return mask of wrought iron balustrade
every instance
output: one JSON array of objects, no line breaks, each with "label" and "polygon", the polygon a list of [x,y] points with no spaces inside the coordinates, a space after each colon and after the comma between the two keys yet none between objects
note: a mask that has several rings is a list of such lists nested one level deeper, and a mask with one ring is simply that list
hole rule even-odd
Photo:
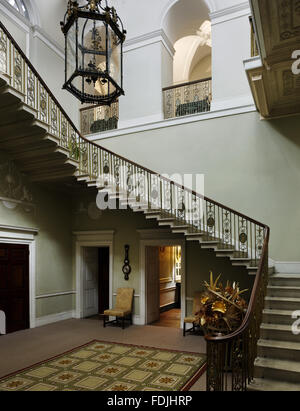
[{"label": "wrought iron balustrade", "polygon": [[[200,234],[205,241],[213,241],[218,250],[234,252],[237,259],[245,259],[256,272],[255,282],[251,294],[250,303],[243,323],[238,330],[229,335],[207,336],[207,351],[208,355],[207,374],[207,390],[244,390],[253,377],[253,371],[268,275],[268,257],[269,229],[266,225],[246,216],[241,213],[191,190],[96,144],[83,137],[20,48],[0,21],[0,82],[2,86],[11,88],[24,104],[33,108],[39,121],[48,128],[48,133],[56,139],[58,145],[64,148],[73,162],[78,164],[76,176],[91,181],[97,181],[98,187],[113,194],[126,195],[128,202],[132,201],[148,210],[155,210],[160,216],[174,219],[178,225],[184,225],[191,234]],[[206,85],[202,96],[208,96],[212,81],[206,80]]]},{"label": "wrought iron balustrade", "polygon": [[210,335],[206,337],[208,365],[207,370],[207,391],[246,391],[248,386],[254,380],[254,364],[257,357],[257,346],[260,335],[260,328],[262,320],[269,273],[268,264],[268,250],[270,230],[266,225],[263,229],[263,245],[257,273],[255,279],[247,312],[240,328],[229,335]]},{"label": "wrought iron balustrade", "polygon": [[164,113],[164,119],[179,117],[204,112],[210,111],[212,91],[212,79],[210,78],[181,84],[169,87],[163,89]]},{"label": "wrought iron balustrade", "polygon": [[86,135],[116,129],[118,128],[119,110],[119,102],[111,103],[111,106],[91,106],[80,109],[80,116],[81,134]]}]

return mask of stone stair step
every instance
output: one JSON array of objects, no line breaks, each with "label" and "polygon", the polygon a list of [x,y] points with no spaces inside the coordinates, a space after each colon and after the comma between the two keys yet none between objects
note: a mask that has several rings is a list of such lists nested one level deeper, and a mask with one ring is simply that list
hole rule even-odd
[{"label": "stone stair step", "polygon": [[265,309],[263,312],[263,321],[264,323],[275,324],[289,325],[291,326],[295,320],[291,317],[294,311],[288,310],[279,310]]},{"label": "stone stair step", "polygon": [[300,362],[274,359],[264,358],[258,357],[255,361],[255,378],[264,378],[269,380],[273,380],[296,383],[300,381]]},{"label": "stone stair step", "polygon": [[156,219],[158,220],[161,216],[161,211],[145,211],[145,215],[146,219]]},{"label": "stone stair step", "polygon": [[90,187],[97,187],[97,180],[90,180],[87,182],[87,186]]},{"label": "stone stair step", "polygon": [[252,276],[256,276],[258,268],[259,267],[255,267],[247,266],[246,268],[248,272],[248,274]]},{"label": "stone stair step", "polygon": [[267,324],[263,323],[261,326],[261,336],[260,334],[261,339],[270,340],[286,341],[291,342],[300,342],[300,335],[297,335],[293,334],[292,329],[290,325],[280,324]]},{"label": "stone stair step", "polygon": [[88,181],[90,177],[89,174],[82,174],[78,171],[76,174],[76,178],[80,183],[81,181],[84,182]]},{"label": "stone stair step", "polygon": [[282,286],[284,285],[279,286],[269,285],[267,289],[267,295],[270,297],[283,297],[300,298],[300,286]]},{"label": "stone stair step", "polygon": [[197,236],[204,236],[207,234],[201,231],[198,232],[196,231],[193,232],[189,232],[186,236],[187,237],[192,237],[190,238]]},{"label": "stone stair step", "polygon": [[200,242],[204,234],[202,233],[192,233],[194,234],[189,233],[185,235],[187,241],[192,242],[190,241],[195,241]]},{"label": "stone stair step", "polygon": [[[249,275],[254,275],[252,276],[256,275],[258,268],[255,264],[253,265],[248,265],[246,268],[248,272]],[[274,271],[274,267],[272,266],[270,266],[269,269],[269,275],[272,275]]]},{"label": "stone stair step", "polygon": [[270,358],[291,361],[300,361],[300,342],[281,341],[273,340],[262,340],[264,339],[258,341],[258,356],[262,358]]},{"label": "stone stair step", "polygon": [[300,389],[299,384],[270,380],[259,378],[255,378],[254,380],[247,388],[248,391],[270,391],[274,392],[287,391],[300,391]]},{"label": "stone stair step", "polygon": [[300,286],[300,274],[287,274],[277,273],[270,276],[269,283],[270,286]]},{"label": "stone stair step", "polygon": [[133,212],[144,212],[148,210],[148,204],[142,203],[144,204],[137,205],[133,205],[129,203],[129,204],[127,203]]},{"label": "stone stair step", "polygon": [[172,225],[171,228],[172,232],[175,233],[184,233],[182,234],[188,233],[188,231],[190,228],[190,226],[186,225]]},{"label": "stone stair step", "polygon": [[242,262],[248,265],[248,264],[251,260],[251,258],[247,257],[238,257],[234,256],[230,258],[232,260],[230,261],[237,262]]},{"label": "stone stair step", "polygon": [[217,247],[215,249],[217,258],[218,257],[232,257],[234,255],[235,251],[235,249],[234,248],[228,249],[230,248],[224,249]]},{"label": "stone stair step", "polygon": [[158,224],[161,226],[172,226],[173,222],[174,224],[175,218],[176,217],[171,218],[173,217],[165,218],[163,217],[158,219]]},{"label": "stone stair step", "polygon": [[[139,202],[137,202],[136,199],[130,198],[127,197],[127,193],[123,193],[123,198],[120,200],[123,205],[125,206],[125,205],[129,206],[134,210],[140,208],[138,207],[146,204]],[[143,212],[148,211],[148,204],[147,207],[146,207],[142,210]]]},{"label": "stone stair step", "polygon": [[220,242],[220,239],[214,237],[210,237],[206,232],[205,235],[201,238],[200,243],[202,248],[205,249],[215,249],[215,247],[217,247]]},{"label": "stone stair step", "polygon": [[298,310],[300,309],[300,298],[277,297],[271,297],[267,296],[265,299],[265,307],[266,309],[270,309],[295,310],[293,311]]}]

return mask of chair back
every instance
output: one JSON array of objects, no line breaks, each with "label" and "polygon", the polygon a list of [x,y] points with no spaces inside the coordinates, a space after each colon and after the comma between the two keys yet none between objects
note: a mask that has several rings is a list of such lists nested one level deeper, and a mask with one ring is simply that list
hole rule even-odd
[{"label": "chair back", "polygon": [[193,305],[193,315],[197,314],[200,310],[201,304],[201,297],[202,293],[201,292],[197,292],[194,294]]},{"label": "chair back", "polygon": [[118,310],[125,311],[131,311],[132,309],[133,297],[134,293],[134,289],[130,288],[119,288],[117,291],[116,302],[116,306],[114,307]]}]

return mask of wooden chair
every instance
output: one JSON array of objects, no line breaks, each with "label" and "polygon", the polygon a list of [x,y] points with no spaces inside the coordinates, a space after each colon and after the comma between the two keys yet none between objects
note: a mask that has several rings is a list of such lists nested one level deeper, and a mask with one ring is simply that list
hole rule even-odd
[{"label": "wooden chair", "polygon": [[[201,303],[201,292],[197,292],[194,294],[193,305],[193,314],[190,316],[185,318],[184,321],[183,336],[185,337],[187,332],[194,332],[195,330],[196,325],[198,324],[196,314],[199,312]],[[186,328],[186,324],[191,324],[193,325],[192,328],[191,328],[187,330]]]},{"label": "wooden chair", "polygon": [[[105,325],[114,323],[118,325],[119,323],[118,319],[121,319],[121,323],[123,330],[125,327],[125,320],[129,320],[130,324],[132,324],[132,307],[133,301],[134,289],[130,288],[120,288],[117,290],[116,303],[113,309],[104,311],[103,320],[103,327],[107,327]],[[110,321],[107,320],[109,316],[116,317],[116,320]]]}]

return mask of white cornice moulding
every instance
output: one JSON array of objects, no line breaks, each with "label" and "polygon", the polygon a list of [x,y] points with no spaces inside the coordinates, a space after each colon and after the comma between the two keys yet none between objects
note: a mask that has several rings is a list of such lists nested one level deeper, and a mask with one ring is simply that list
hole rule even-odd
[{"label": "white cornice moulding", "polygon": [[247,1],[237,5],[210,13],[210,17],[212,25],[214,25],[222,23],[239,18],[244,16],[251,15],[251,11],[250,6],[248,1]]},{"label": "white cornice moulding", "polygon": [[100,230],[95,231],[91,230],[92,231],[75,231],[71,234],[78,236],[82,236],[99,235],[109,235],[113,236],[115,231],[113,230],[100,231]]},{"label": "white cornice moulding", "polygon": [[14,226],[4,225],[0,225],[0,232],[2,231],[9,232],[13,232],[22,234],[26,234],[37,235],[39,231],[39,229],[34,228],[30,228]]},{"label": "white cornice moulding", "polygon": [[230,116],[235,115],[243,114],[251,112],[256,112],[257,110],[254,104],[247,104],[242,106],[238,106],[234,107],[231,103],[231,108],[217,109],[213,111],[201,113],[170,119],[155,122],[147,123],[142,123],[140,120],[142,119],[136,119],[132,121],[132,125],[126,128],[118,129],[107,132],[103,132],[98,134],[92,134],[85,137],[91,141],[98,141],[104,139],[119,137],[130,134],[146,131],[181,125],[195,122]]},{"label": "white cornice moulding", "polygon": [[77,242],[93,243],[96,241],[108,242],[109,243],[113,241],[115,231],[113,230],[107,230],[103,231],[77,231],[72,233],[75,237]]},{"label": "white cornice moulding", "polygon": [[52,40],[44,30],[39,27],[39,26],[36,25],[32,27],[33,38],[37,38],[40,40],[53,51],[62,59],[64,60],[65,58],[64,50],[56,41]]},{"label": "white cornice moulding", "polygon": [[124,45],[124,53],[143,47],[151,45],[157,43],[162,42],[171,56],[173,57],[175,53],[175,50],[171,42],[166,34],[163,29],[160,29],[155,31],[138,36],[127,40]]}]

